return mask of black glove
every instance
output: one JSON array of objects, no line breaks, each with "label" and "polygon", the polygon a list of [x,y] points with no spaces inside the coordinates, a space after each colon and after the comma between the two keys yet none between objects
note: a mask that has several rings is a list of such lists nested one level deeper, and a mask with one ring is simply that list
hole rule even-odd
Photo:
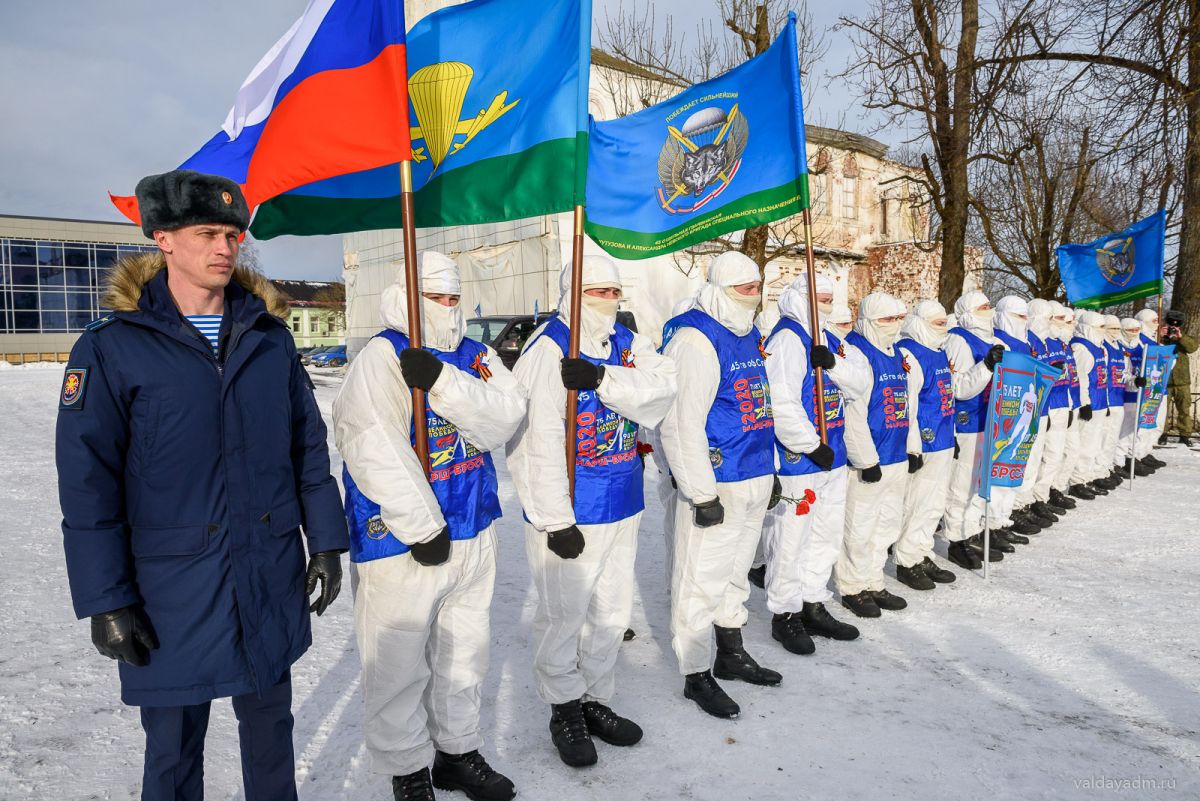
[{"label": "black glove", "polygon": [[581,554],[585,546],[585,541],[582,533],[575,524],[568,528],[548,533],[548,547],[562,559],[574,559]]},{"label": "black glove", "polygon": [[561,374],[564,387],[569,390],[593,390],[597,388],[604,376],[604,366],[593,364],[585,359],[579,358],[574,359],[564,358],[561,362]]},{"label": "black glove", "polygon": [[1111,406],[1110,408],[1106,408],[1105,411],[1106,412],[1105,417],[1110,417],[1111,415]]},{"label": "black glove", "polygon": [[993,345],[984,358],[984,363],[989,370],[994,372],[995,367],[1002,359],[1005,350],[1002,345]]},{"label": "black glove", "polygon": [[313,554],[310,557],[307,569],[305,592],[306,596],[310,596],[316,588],[319,579],[321,586],[321,591],[318,597],[310,606],[310,611],[320,616],[339,595],[342,578],[342,570],[340,562],[340,551],[326,551]]},{"label": "black glove", "polygon": [[148,619],[140,606],[128,606],[91,617],[91,637],[93,643],[101,655],[138,667],[148,665],[149,651],[157,649],[159,644]]},{"label": "black glove", "polygon": [[1091,404],[1082,406],[1078,409],[1080,419],[1086,421],[1090,421],[1093,416]]},{"label": "black glove", "polygon": [[1073,426],[1074,416],[1074,410],[1069,410],[1068,415],[1068,427]]},{"label": "black glove", "polygon": [[777,475],[773,477],[772,493],[768,505],[768,510],[773,509],[780,502],[782,495],[782,486],[780,480]]},{"label": "black glove", "polygon": [[916,472],[923,467],[923,456],[920,454],[908,454],[908,472],[911,474]]},{"label": "black glove", "polygon": [[426,566],[438,566],[448,561],[451,550],[451,542],[448,524],[432,539],[422,543],[417,543],[409,546],[412,557],[420,564]]},{"label": "black glove", "polygon": [[719,498],[719,497],[703,503],[694,505],[694,525],[699,528],[706,528],[723,523],[724,517],[724,511]]},{"label": "black glove", "polygon": [[1139,376],[1135,378],[1134,383],[1135,387],[1140,388],[1145,388],[1147,385],[1147,379],[1143,376]]},{"label": "black glove", "polygon": [[877,464],[864,469],[860,473],[860,479],[866,483],[875,483],[880,481],[882,477],[882,472],[880,466]]},{"label": "black glove", "polygon": [[954,447],[954,452],[953,457],[956,461],[959,457],[961,448],[958,442],[956,440]]},{"label": "black glove", "polygon": [[408,348],[402,351],[400,355],[400,361],[403,378],[410,388],[420,389],[426,391],[430,390],[439,376],[443,366],[442,362],[431,353],[422,349]]},{"label": "black glove", "polygon": [[825,345],[817,345],[812,348],[810,355],[810,359],[813,367],[825,369],[833,369],[836,365],[836,360],[834,354]]},{"label": "black glove", "polygon": [[824,443],[820,443],[817,448],[806,454],[811,461],[824,471],[829,471],[832,467],[835,457],[834,450]]}]

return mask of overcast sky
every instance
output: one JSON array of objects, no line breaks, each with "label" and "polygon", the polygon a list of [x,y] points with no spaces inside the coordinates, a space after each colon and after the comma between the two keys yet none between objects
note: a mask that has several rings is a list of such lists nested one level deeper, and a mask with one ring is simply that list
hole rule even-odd
[{"label": "overcast sky", "polygon": [[[210,0],[185,3],[160,0],[37,0],[33,2],[0,1],[0,214],[121,220],[105,193],[130,194],[140,176],[173,169],[217,132],[245,75],[303,11],[305,0]],[[265,270],[273,277],[328,279],[341,276],[341,237],[284,237],[259,244]],[[810,122],[870,132],[844,86],[819,79],[807,103]],[[716,0],[657,0],[658,15],[673,13],[678,31],[691,30],[697,17],[715,13]],[[843,0],[837,4],[813,1],[817,25],[832,26],[838,13],[858,13],[866,0]],[[822,72],[837,72],[845,63],[850,46],[843,34],[829,33],[831,48]],[[597,20],[618,0],[594,0]],[[542,0],[528,0],[533,9]]]}]

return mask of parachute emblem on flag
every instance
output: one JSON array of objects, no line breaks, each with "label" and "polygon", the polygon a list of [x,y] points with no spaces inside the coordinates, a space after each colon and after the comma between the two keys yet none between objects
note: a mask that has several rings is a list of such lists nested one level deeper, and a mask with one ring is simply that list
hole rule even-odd
[{"label": "parachute emblem on flag", "polygon": [[1133,236],[1109,240],[1096,250],[1097,263],[1105,280],[1118,287],[1123,287],[1127,285],[1134,274],[1135,266],[1135,250]]},{"label": "parachute emblem on flag", "polygon": [[416,125],[411,128],[410,137],[414,143],[419,140],[424,141],[425,147],[413,147],[413,158],[416,163],[431,159],[435,172],[445,159],[463,149],[472,139],[518,104],[520,99],[507,103],[507,91],[502,91],[495,96],[486,109],[482,109],[473,117],[461,118],[466,95],[475,71],[467,64],[460,62],[440,62],[425,66],[412,73],[409,82],[409,92],[415,114]]},{"label": "parachute emblem on flag", "polygon": [[[658,158],[658,176],[662,185],[657,189],[659,201],[664,211],[671,214],[688,213],[698,210],[724,191],[736,174],[749,138],[748,122],[735,103],[727,113],[718,106],[709,106],[692,113],[680,128],[668,126],[668,134]],[[687,206],[675,206],[676,200],[689,194],[696,201]]]}]

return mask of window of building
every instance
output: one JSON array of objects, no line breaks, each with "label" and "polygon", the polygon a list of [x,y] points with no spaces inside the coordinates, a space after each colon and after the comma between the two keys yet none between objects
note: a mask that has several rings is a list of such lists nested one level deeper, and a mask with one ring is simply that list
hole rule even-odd
[{"label": "window of building", "polygon": [[889,236],[889,199],[885,196],[880,199],[880,238],[886,241]]},{"label": "window of building", "polygon": [[69,267],[90,267],[90,249],[85,245],[67,245],[64,250],[64,264]]},{"label": "window of building", "polygon": [[309,324],[309,333],[314,334],[318,333],[318,319],[314,317],[310,317]]},{"label": "window of building", "polygon": [[297,316],[293,316],[291,319],[291,328],[294,333],[301,333],[301,319]]},{"label": "window of building", "polygon": [[858,181],[856,177],[844,176],[842,184],[842,196],[841,200],[842,216],[844,219],[853,220],[858,218]]}]

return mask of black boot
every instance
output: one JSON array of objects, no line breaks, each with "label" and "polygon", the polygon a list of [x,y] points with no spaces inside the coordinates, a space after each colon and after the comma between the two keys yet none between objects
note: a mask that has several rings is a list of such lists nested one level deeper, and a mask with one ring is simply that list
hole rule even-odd
[{"label": "black boot", "polygon": [[1103,496],[1109,494],[1109,489],[1098,481],[1091,481],[1086,486],[1097,496]]},{"label": "black boot", "polygon": [[1109,491],[1115,490],[1119,485],[1121,481],[1113,479],[1111,476],[1107,476],[1093,480],[1092,485],[1097,486]]},{"label": "black boot", "polygon": [[606,705],[593,701],[589,701],[582,704],[583,713],[590,733],[610,745],[621,747],[631,746],[639,742],[643,736],[642,729],[635,723],[618,715]]},{"label": "black boot", "polygon": [[936,585],[934,581],[924,573],[922,562],[912,567],[907,567],[896,565],[896,577],[898,581],[913,589],[920,591],[926,591],[935,589]]},{"label": "black boot", "polygon": [[1093,500],[1098,496],[1091,488],[1083,484],[1074,484],[1069,487],[1068,492],[1071,497],[1083,500]]},{"label": "black boot", "polygon": [[864,591],[853,595],[840,597],[842,605],[861,618],[876,618],[881,616],[880,608],[869,591]]},{"label": "black boot", "polygon": [[1044,514],[1034,509],[1035,504],[1031,504],[1018,511],[1018,515],[1028,519],[1044,529],[1049,527],[1059,520],[1058,515],[1054,513],[1047,508]]},{"label": "black boot", "polygon": [[828,611],[823,603],[814,603],[804,602],[800,616],[808,633],[836,640],[847,641],[857,639],[860,633],[858,629],[851,625],[837,620]]},{"label": "black boot", "polygon": [[891,594],[886,588],[878,591],[869,591],[876,604],[881,610],[895,611],[904,610],[907,606],[907,602],[901,597]]},{"label": "black boot", "polygon": [[450,755],[440,751],[436,752],[432,773],[433,786],[440,790],[460,790],[474,801],[508,801],[517,795],[513,784],[507,777],[494,771],[476,749],[463,755]]},{"label": "black boot", "polygon": [[956,576],[953,572],[940,567],[931,558],[926,556],[920,566],[926,576],[936,583],[952,583],[956,580]]},{"label": "black boot", "polygon": [[1150,465],[1143,460],[1134,460],[1131,458],[1127,458],[1122,469],[1123,474],[1127,479],[1131,476],[1142,477],[1147,477],[1153,474],[1156,468]]},{"label": "black boot", "polygon": [[1153,470],[1159,469],[1167,466],[1166,462],[1157,458],[1157,457],[1152,454],[1148,454],[1139,461]]},{"label": "black boot", "polygon": [[765,589],[765,564],[760,566],[749,568],[747,575],[748,579],[751,584],[761,589]]},{"label": "black boot", "polygon": [[992,532],[992,536],[997,538],[1012,545],[1023,545],[1029,543],[1029,538],[1018,532],[1015,527],[996,528]]},{"label": "black boot", "polygon": [[[1004,556],[1004,552],[993,536],[989,540],[989,547],[986,559],[990,562],[998,562],[1003,560]],[[968,546],[972,548],[982,560],[983,538],[983,534],[977,534],[967,540]],[[1011,545],[1006,545],[1011,553],[1015,550]]]},{"label": "black boot", "polygon": [[998,529],[994,531],[1003,531],[1002,539],[1013,544],[1028,544],[1028,536],[1037,534],[1042,531],[1042,527],[1026,516],[1013,515],[1011,525],[1002,529]]},{"label": "black boot", "polygon": [[1125,477],[1121,475],[1120,471],[1115,465],[1110,473],[1109,478],[1118,488],[1125,479]]},{"label": "black boot", "polygon": [[687,675],[685,679],[684,696],[693,701],[705,712],[715,717],[728,719],[737,717],[740,713],[740,708],[725,692],[716,681],[710,670]]},{"label": "black boot", "polygon": [[[1015,546],[1009,541],[1007,536],[1010,532],[1004,528],[990,529],[988,540],[990,549],[1000,552],[1004,554],[1015,553]],[[981,548],[982,546],[983,534],[975,535],[980,537]]]},{"label": "black boot", "polygon": [[1050,503],[1055,506],[1069,510],[1073,509],[1077,507],[1077,501],[1055,488],[1050,491]]},{"label": "black boot", "polygon": [[415,772],[401,776],[393,776],[392,781],[392,790],[395,801],[434,801],[435,797],[428,767],[423,768]]},{"label": "black boot", "polygon": [[1180,435],[1179,441],[1183,446],[1191,448],[1192,447],[1192,443],[1190,435]]},{"label": "black boot", "polygon": [[815,646],[811,637],[805,629],[803,621],[798,613],[782,613],[773,615],[771,626],[772,637],[782,645],[789,652],[799,655],[809,655],[815,652]]},{"label": "black boot", "polygon": [[[1048,528],[1049,524],[1041,525],[1035,520],[1026,514],[1014,514],[1013,519],[1013,524],[1005,526],[1003,530],[1008,534],[1018,534],[1027,543],[1030,536],[1036,534],[1044,528]],[[1005,536],[1007,542],[1021,542],[1021,540],[1015,540],[1011,537]]]},{"label": "black boot", "polygon": [[712,673],[717,678],[725,680],[740,680],[752,684],[764,686],[775,686],[781,683],[783,677],[778,672],[760,667],[757,663],[743,648],[741,628],[726,628],[713,625],[716,633],[717,654]]},{"label": "black boot", "polygon": [[971,548],[966,541],[958,541],[949,543],[947,551],[948,559],[962,568],[969,570],[978,570],[982,568],[982,561],[979,549]]},{"label": "black boot", "polygon": [[563,763],[572,767],[583,767],[593,765],[597,762],[597,754],[582,709],[580,699],[560,704],[552,704],[552,715],[549,726],[553,742]]},{"label": "black boot", "polygon": [[1067,509],[1042,501],[1036,501],[1029,507],[1031,511],[1043,517],[1053,517],[1056,521],[1066,513]]}]

